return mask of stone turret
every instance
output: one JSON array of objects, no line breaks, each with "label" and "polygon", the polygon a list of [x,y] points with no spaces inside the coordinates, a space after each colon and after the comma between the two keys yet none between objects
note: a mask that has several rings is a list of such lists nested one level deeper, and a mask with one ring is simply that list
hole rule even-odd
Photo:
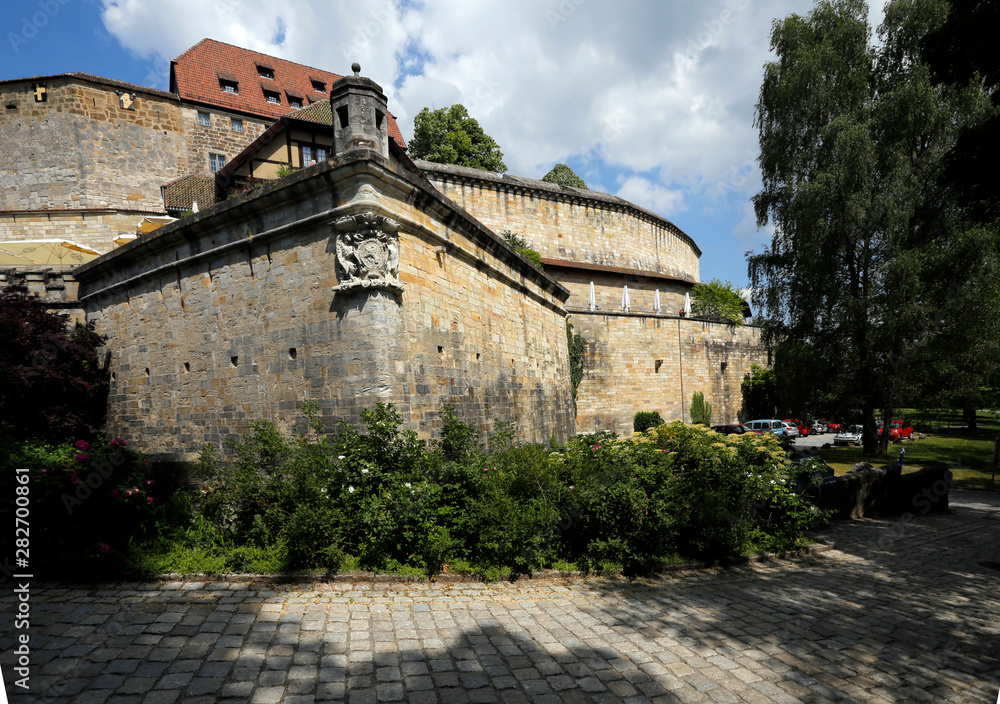
[{"label": "stone turret", "polygon": [[331,86],[330,103],[333,116],[333,155],[340,155],[356,149],[369,149],[377,152],[387,159],[389,146],[387,100],[380,86],[370,79],[360,76],[360,64],[354,63],[351,68],[355,75],[342,78]]}]

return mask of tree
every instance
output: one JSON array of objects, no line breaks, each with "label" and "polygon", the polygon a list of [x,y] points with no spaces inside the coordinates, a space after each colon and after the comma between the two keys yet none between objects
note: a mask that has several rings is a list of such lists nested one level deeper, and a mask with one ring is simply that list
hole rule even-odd
[{"label": "tree", "polygon": [[693,424],[701,424],[707,426],[711,426],[712,414],[712,408],[710,403],[706,401],[702,392],[697,392],[693,394],[690,409],[691,420]]},{"label": "tree", "polygon": [[741,390],[743,398],[743,406],[748,419],[770,418],[776,413],[777,399],[777,383],[774,370],[760,366],[756,364],[751,364],[751,370],[744,378],[741,384]]},{"label": "tree", "polygon": [[565,187],[571,187],[587,189],[586,183],[566,164],[558,163],[541,180]]},{"label": "tree", "polygon": [[505,172],[507,168],[503,161],[503,155],[497,143],[483,131],[477,120],[469,116],[464,106],[457,104],[447,108],[443,108],[432,111],[425,107],[414,119],[414,135],[409,144],[409,153],[412,158],[447,164],[452,164],[496,172]]},{"label": "tree", "polygon": [[99,363],[96,350],[106,339],[94,332],[93,323],[67,328],[68,316],[49,312],[38,298],[8,287],[0,293],[0,414],[15,440],[39,439],[54,443],[80,439],[93,439],[102,427],[107,401],[108,373]]},{"label": "tree", "polygon": [[513,231],[506,229],[499,233],[517,252],[529,260],[535,266],[540,270],[544,271],[544,267],[540,253],[532,248],[529,243],[524,237]]},{"label": "tree", "polygon": [[809,361],[834,377],[832,385],[844,394],[843,403],[862,408],[865,453],[876,453],[875,410],[882,409],[886,422],[905,397],[906,386],[899,383],[916,358],[912,351],[948,330],[959,316],[941,317],[941,307],[959,310],[969,304],[962,286],[982,287],[990,275],[982,255],[990,237],[967,223],[944,179],[945,158],[962,129],[983,119],[989,104],[981,85],[935,86],[919,51],[922,39],[942,25],[949,9],[945,0],[894,0],[887,4],[879,48],[870,45],[866,5],[860,0],[822,0],[805,18],[794,14],[774,24],[770,43],[778,59],[766,65],[756,116],[760,137],[763,188],[753,199],[759,226],[774,223],[775,235],[763,252],[749,256],[749,269],[756,300],[767,312],[763,341],[769,344],[807,343],[813,352]]},{"label": "tree", "polygon": [[707,284],[703,283],[696,284],[691,291],[692,297],[692,312],[695,316],[714,317],[720,318],[726,322],[738,326],[743,324],[745,301],[739,293],[731,283],[714,279]]}]

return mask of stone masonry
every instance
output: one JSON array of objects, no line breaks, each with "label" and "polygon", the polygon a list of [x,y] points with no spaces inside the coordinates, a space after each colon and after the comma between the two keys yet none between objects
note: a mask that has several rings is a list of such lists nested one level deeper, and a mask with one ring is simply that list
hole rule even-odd
[{"label": "stone masonry", "polygon": [[[371,152],[361,151],[304,170],[251,194],[240,196],[161,229],[76,270],[82,302],[101,333],[108,334],[112,373],[109,432],[136,439],[142,450],[188,460],[205,443],[217,444],[247,431],[250,419],[270,419],[288,431],[306,399],[318,402],[328,431],[339,419],[356,422],[360,411],[380,401],[394,403],[409,427],[427,437],[440,427],[439,412],[445,404],[454,404],[457,416],[486,431],[496,419],[513,421],[522,440],[547,441],[553,433],[562,440],[573,432],[563,303],[569,293],[518,255],[504,242],[457,210],[423,181]],[[386,216],[398,224],[398,284],[388,288],[345,287],[335,224],[343,216]]]}]

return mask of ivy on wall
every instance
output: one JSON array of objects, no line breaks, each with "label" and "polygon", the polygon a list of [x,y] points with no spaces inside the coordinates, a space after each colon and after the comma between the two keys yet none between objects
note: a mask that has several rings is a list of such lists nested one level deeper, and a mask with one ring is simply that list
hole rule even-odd
[{"label": "ivy on wall", "polygon": [[584,360],[585,340],[578,334],[573,334],[573,326],[567,319],[566,324],[572,394],[575,413],[578,386],[582,380],[584,369]]}]

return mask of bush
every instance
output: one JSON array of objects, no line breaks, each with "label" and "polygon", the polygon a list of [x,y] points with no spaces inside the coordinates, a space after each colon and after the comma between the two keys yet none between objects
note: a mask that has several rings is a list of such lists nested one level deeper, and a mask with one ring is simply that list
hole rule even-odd
[{"label": "bush", "polygon": [[3,420],[3,431],[20,441],[35,439],[54,444],[80,439],[94,440],[103,423],[108,389],[108,373],[98,361],[97,350],[105,339],[94,331],[93,323],[68,327],[68,315],[49,312],[38,298],[8,287],[0,293],[0,391],[0,416]]},{"label": "bush", "polygon": [[633,420],[633,430],[637,433],[641,433],[651,428],[655,427],[664,423],[663,419],[658,411],[637,411]]},{"label": "bush", "polygon": [[711,426],[712,414],[712,408],[710,403],[706,402],[702,392],[697,392],[693,395],[690,410],[691,419],[693,424],[700,424],[706,426]]}]

